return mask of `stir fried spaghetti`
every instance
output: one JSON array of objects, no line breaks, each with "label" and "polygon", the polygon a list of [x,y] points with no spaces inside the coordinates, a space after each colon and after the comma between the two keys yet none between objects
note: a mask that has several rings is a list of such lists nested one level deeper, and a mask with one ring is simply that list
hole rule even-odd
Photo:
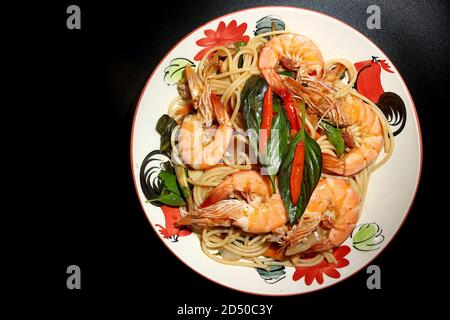
[{"label": "stir fried spaghetti", "polygon": [[313,266],[326,259],[330,264],[335,262],[332,251],[349,237],[362,212],[371,174],[388,161],[394,150],[393,134],[384,115],[376,105],[354,89],[357,73],[353,63],[345,59],[324,60],[318,47],[309,38],[285,31],[272,31],[252,38],[246,43],[214,47],[208,50],[195,69],[188,65],[177,86],[179,94],[170,104],[167,113],[175,124],[170,133],[170,160],[185,201],[181,206],[182,218],[176,223],[180,227],[189,227],[198,234],[203,252],[213,260],[226,264],[267,269],[272,265],[301,266]]}]

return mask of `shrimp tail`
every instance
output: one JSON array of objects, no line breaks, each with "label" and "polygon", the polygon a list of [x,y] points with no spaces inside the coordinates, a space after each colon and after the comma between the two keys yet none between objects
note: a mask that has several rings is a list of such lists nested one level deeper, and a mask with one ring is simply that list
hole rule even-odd
[{"label": "shrimp tail", "polygon": [[224,106],[220,100],[215,94],[211,93],[210,95],[210,99],[214,113],[216,119],[219,123],[221,125],[226,124],[230,119],[225,107]]},{"label": "shrimp tail", "polygon": [[303,95],[305,92],[305,87],[297,81],[290,77],[286,77],[282,82],[285,87],[296,95],[299,96],[303,96]]},{"label": "shrimp tail", "polygon": [[176,226],[190,226],[203,227],[220,226],[227,227],[231,226],[232,222],[240,217],[242,213],[247,205],[241,201],[237,200],[224,200],[207,207],[201,208],[195,211],[192,211],[185,216],[176,222]]},{"label": "shrimp tail", "polygon": [[328,154],[322,153],[322,163],[324,171],[328,173],[334,174],[343,175],[345,170],[345,162],[339,159]]},{"label": "shrimp tail", "polygon": [[195,226],[201,228],[212,226],[230,227],[232,222],[230,219],[212,218],[203,218],[189,215],[182,218],[178,221],[177,220],[176,225],[177,227],[188,226]]},{"label": "shrimp tail", "polygon": [[260,68],[260,72],[261,72],[263,76],[270,85],[272,89],[277,95],[281,95],[286,89],[284,86],[281,78],[274,68]]},{"label": "shrimp tail", "polygon": [[231,184],[227,184],[223,183],[222,185],[210,191],[207,196],[203,203],[201,204],[200,208],[205,208],[210,206],[218,202],[227,198],[233,191],[233,187]]},{"label": "shrimp tail", "polygon": [[[329,239],[324,239],[323,241],[312,246],[309,250],[311,252],[319,252],[328,250],[333,247],[334,247],[331,240]],[[338,243],[337,247],[339,245]]]},{"label": "shrimp tail", "polygon": [[199,98],[203,89],[203,84],[200,78],[190,65],[187,65],[185,69],[186,76],[188,83],[190,94],[194,103],[194,106],[197,110],[197,104],[195,104]]}]

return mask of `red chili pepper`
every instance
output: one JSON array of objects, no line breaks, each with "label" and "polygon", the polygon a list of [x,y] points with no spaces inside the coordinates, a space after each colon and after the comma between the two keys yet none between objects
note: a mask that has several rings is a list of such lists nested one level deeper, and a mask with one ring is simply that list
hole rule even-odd
[{"label": "red chili pepper", "polygon": [[290,129],[290,133],[291,137],[294,137],[297,133],[298,131],[294,129]]},{"label": "red chili pepper", "polygon": [[264,153],[266,148],[267,143],[270,138],[271,128],[273,117],[273,103],[272,88],[269,86],[265,93],[263,104],[261,124],[260,128],[259,145],[260,153]]},{"label": "red chili pepper", "polygon": [[294,205],[296,205],[300,196],[301,186],[303,175],[304,163],[304,159],[305,147],[303,139],[297,144],[291,168],[290,181],[290,190],[291,200]]},{"label": "red chili pepper", "polygon": [[284,105],[287,115],[291,128],[292,129],[296,132],[301,128],[299,126],[297,112],[294,105],[294,101],[292,96],[288,90],[284,90],[280,95],[284,102]]}]

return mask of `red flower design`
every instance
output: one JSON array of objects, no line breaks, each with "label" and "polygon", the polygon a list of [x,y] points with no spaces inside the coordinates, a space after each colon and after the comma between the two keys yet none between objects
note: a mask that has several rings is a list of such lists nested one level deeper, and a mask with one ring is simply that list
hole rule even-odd
[{"label": "red flower design", "polygon": [[323,273],[324,273],[330,277],[336,279],[340,277],[340,273],[336,269],[342,268],[349,265],[349,261],[344,258],[350,251],[350,247],[346,246],[341,246],[334,250],[333,255],[337,261],[334,265],[329,263],[324,259],[320,264],[310,267],[296,267],[296,271],[294,272],[293,279],[295,281],[297,281],[305,276],[305,284],[309,286],[313,283],[315,278],[318,284],[322,284],[324,280]]},{"label": "red flower design", "polygon": [[243,35],[247,28],[247,24],[243,23],[238,26],[236,20],[232,20],[227,27],[224,22],[220,22],[216,31],[209,29],[205,30],[204,33],[206,37],[201,39],[196,42],[197,46],[206,47],[199,52],[194,58],[197,61],[201,60],[207,51],[211,48],[215,46],[224,46],[228,45],[232,43],[243,41],[244,42],[248,42],[250,38],[247,36]]}]

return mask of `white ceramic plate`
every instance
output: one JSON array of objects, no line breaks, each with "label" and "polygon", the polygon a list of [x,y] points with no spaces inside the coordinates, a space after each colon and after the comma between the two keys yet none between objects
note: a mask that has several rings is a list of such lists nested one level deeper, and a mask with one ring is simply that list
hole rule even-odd
[{"label": "white ceramic plate", "polygon": [[[260,7],[231,13],[213,20],[201,26],[186,36],[171,49],[152,73],[143,91],[136,110],[131,138],[131,160],[136,190],[144,211],[151,224],[165,245],[188,266],[205,277],[224,286],[249,293],[267,295],[289,295],[309,292],[327,287],[345,279],[368,265],[394,237],[410,210],[419,183],[422,161],[422,148],[419,122],[413,101],[405,84],[395,67],[386,55],[362,34],[339,20],[313,11],[288,7]],[[268,273],[261,273],[251,268],[224,265],[211,260],[202,253],[197,235],[178,234],[171,228],[174,215],[179,213],[175,210],[164,210],[147,203],[141,188],[139,177],[142,162],[148,153],[159,148],[159,136],[155,130],[155,125],[159,117],[166,112],[170,101],[178,94],[173,83],[177,81],[176,65],[186,60],[174,60],[178,58],[188,59],[197,65],[198,53],[205,48],[198,45],[197,41],[226,26],[234,40],[246,35],[252,37],[257,27],[263,27],[274,15],[287,30],[305,35],[314,41],[322,51],[325,59],[342,57],[356,63],[377,57],[378,61],[364,63],[369,68],[359,72],[376,72],[384,92],[386,115],[391,111],[390,121],[393,125],[393,131],[400,130],[395,137],[395,152],[387,164],[372,175],[364,210],[354,234],[334,253],[339,263],[333,266],[325,263],[310,269],[281,268]],[[374,84],[361,83],[359,90]],[[210,40],[200,40],[199,44],[211,44]]]}]

